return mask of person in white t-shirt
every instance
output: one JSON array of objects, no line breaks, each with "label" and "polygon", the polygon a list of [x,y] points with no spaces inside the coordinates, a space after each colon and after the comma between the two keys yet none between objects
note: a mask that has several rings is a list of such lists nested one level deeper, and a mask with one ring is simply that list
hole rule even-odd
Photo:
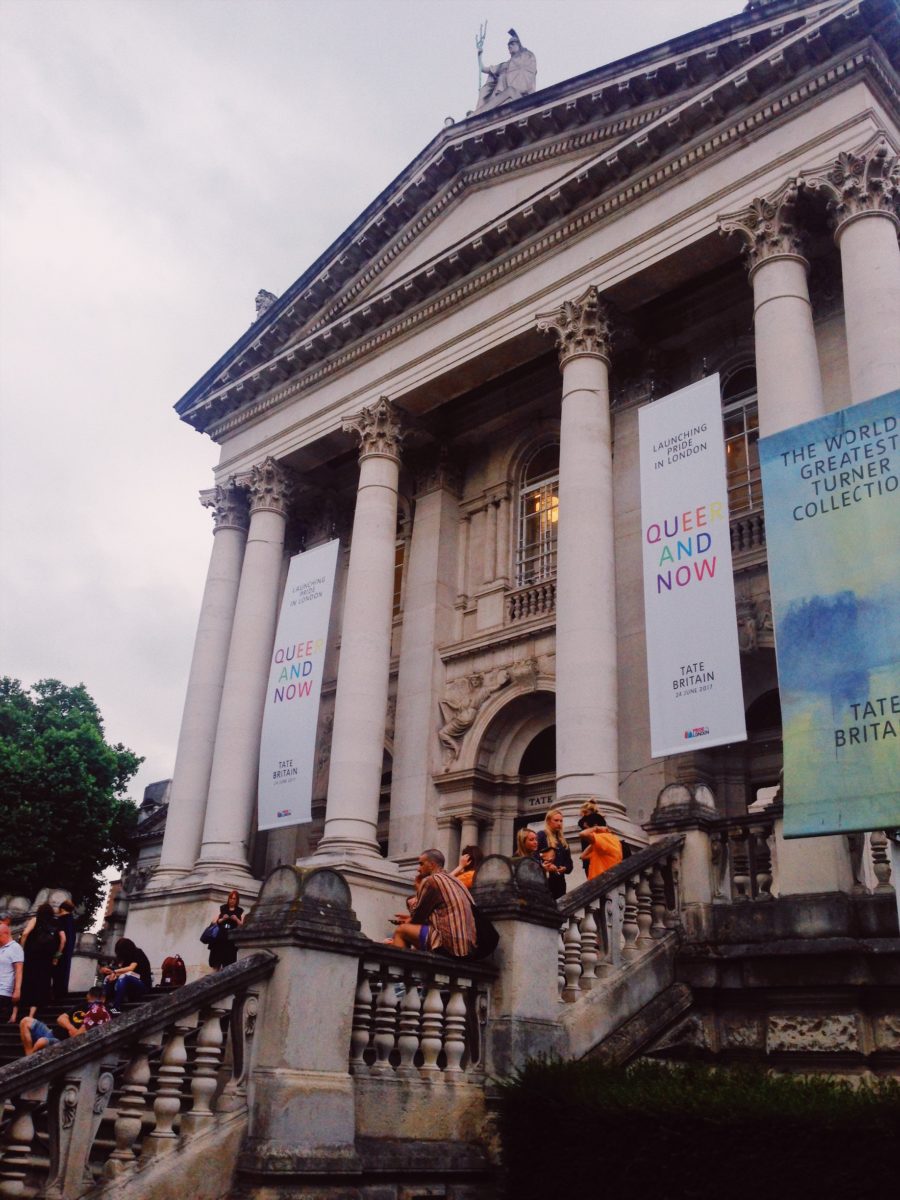
[{"label": "person in white t-shirt", "polygon": [[0,920],[0,1023],[6,1022],[13,1023],[16,1019],[21,990],[24,956],[23,948],[13,939],[9,920]]}]

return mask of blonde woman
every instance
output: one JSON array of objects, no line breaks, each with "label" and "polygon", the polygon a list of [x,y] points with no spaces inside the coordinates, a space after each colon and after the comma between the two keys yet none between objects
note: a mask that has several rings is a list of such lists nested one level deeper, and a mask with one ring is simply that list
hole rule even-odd
[{"label": "blonde woman", "polygon": [[558,899],[566,893],[566,876],[573,871],[573,859],[563,832],[564,815],[560,809],[551,809],[546,815],[543,829],[537,833],[538,851],[544,870],[549,890],[554,899]]}]

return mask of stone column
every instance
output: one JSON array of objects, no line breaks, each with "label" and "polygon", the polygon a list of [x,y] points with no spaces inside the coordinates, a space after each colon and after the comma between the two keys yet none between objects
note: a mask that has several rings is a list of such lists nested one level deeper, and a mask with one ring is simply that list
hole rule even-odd
[{"label": "stone column", "polygon": [[343,615],[325,828],[316,855],[355,861],[380,858],[376,834],[389,682],[400,447],[402,435],[399,411],[384,396],[345,424],[344,429],[358,434],[360,441],[360,470]]},{"label": "stone column", "polygon": [[417,476],[415,509],[407,568],[397,692],[389,842],[391,857],[410,867],[424,848],[433,845],[438,831],[434,820],[439,800],[432,778],[438,747],[435,731],[438,714],[438,686],[444,670],[437,647],[452,640],[457,576],[456,543],[466,527],[460,523],[455,474],[440,457]]},{"label": "stone column", "polygon": [[461,849],[469,845],[479,845],[479,825],[477,819],[472,815],[461,817],[460,830],[460,845]]},{"label": "stone column", "polygon": [[856,153],[843,153],[825,169],[803,175],[803,186],[825,193],[835,229],[835,240],[840,250],[852,403],[859,403],[900,387],[900,247],[898,243],[900,192],[900,160],[883,136],[879,136]]},{"label": "stone column", "polygon": [[563,380],[560,443],[556,650],[557,803],[570,821],[583,800],[595,796],[604,812],[625,813],[618,796],[617,661],[611,433],[608,380],[609,358],[609,318],[595,287],[590,287],[579,299],[537,319],[538,329],[556,334]]},{"label": "stone column", "polygon": [[286,518],[293,485],[290,475],[270,457],[254,468],[249,475],[250,525],[236,606],[218,723],[201,851],[195,873],[236,885],[249,878],[248,845],[257,793],[259,746],[268,675],[277,619]]},{"label": "stone column", "polygon": [[746,209],[720,217],[720,232],[742,235],[753,289],[756,366],[760,436],[766,436],[823,415],[824,407],[820,372],[807,279],[808,266],[795,225],[796,186],[789,182],[770,197],[754,199]]},{"label": "stone column", "polygon": [[152,879],[152,888],[168,888],[176,877],[190,873],[199,854],[214,748],[229,647],[247,537],[248,518],[246,492],[232,481],[203,494],[203,503],[214,510],[214,542],[200,612],[174,768],[160,863]]}]

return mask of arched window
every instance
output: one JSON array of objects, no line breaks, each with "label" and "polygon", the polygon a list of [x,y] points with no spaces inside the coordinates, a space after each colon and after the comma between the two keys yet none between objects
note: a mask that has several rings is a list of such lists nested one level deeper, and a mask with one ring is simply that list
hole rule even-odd
[{"label": "arched window", "polygon": [[550,443],[534,451],[526,461],[522,474],[519,494],[516,569],[517,586],[522,587],[556,576],[556,558],[559,484],[559,443]]},{"label": "arched window", "polygon": [[756,373],[753,365],[742,365],[723,377],[722,396],[729,506],[731,517],[751,512],[763,507],[758,448],[758,414],[756,394]]}]

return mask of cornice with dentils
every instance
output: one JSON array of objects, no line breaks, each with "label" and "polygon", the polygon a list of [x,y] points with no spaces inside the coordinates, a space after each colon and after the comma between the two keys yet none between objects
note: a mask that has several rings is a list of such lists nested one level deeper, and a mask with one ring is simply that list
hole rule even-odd
[{"label": "cornice with dentils", "polygon": [[[426,168],[438,169],[450,152],[475,158],[478,146],[488,147],[493,159],[471,163],[448,182],[444,175],[441,193],[393,233],[389,248],[349,275],[329,302],[323,290],[331,274],[324,269],[313,279],[309,271],[263,319],[266,329],[252,328],[227,362],[223,359],[176,407],[186,421],[217,439],[410,329],[523,265],[646,190],[647,182],[682,172],[730,141],[735,128],[773,119],[874,57],[860,52],[839,63],[840,51],[875,31],[888,54],[896,53],[899,21],[894,0],[845,0],[814,21],[773,24],[745,29],[741,39],[701,45],[692,56],[666,58],[641,75],[620,73],[577,95],[571,81],[547,93],[563,92],[555,103],[523,114],[515,121],[497,119],[461,133],[455,143],[433,144],[431,158],[405,190],[380,211],[382,224],[410,199],[408,187],[421,187]],[[454,198],[466,177],[483,172],[494,176],[566,154],[575,153],[591,140],[605,142],[620,139],[585,163],[581,160],[544,190],[379,291],[373,281]],[[737,66],[686,95],[683,90],[667,104],[646,103],[649,86],[663,89],[666,70],[708,77],[724,59],[738,57]],[[545,125],[575,123],[572,113],[615,104],[625,90],[632,99],[642,92],[643,105],[619,114],[546,140]],[[361,246],[369,229],[379,227],[379,217],[362,215],[353,246]],[[539,124],[546,141],[527,144],[521,127]],[[521,136],[519,149],[500,154],[502,141]],[[811,69],[815,72],[795,91],[783,89]],[[735,50],[763,42],[763,48],[744,58]],[[348,262],[346,254],[333,258],[332,272]],[[684,143],[691,143],[690,154],[672,155]]]}]

